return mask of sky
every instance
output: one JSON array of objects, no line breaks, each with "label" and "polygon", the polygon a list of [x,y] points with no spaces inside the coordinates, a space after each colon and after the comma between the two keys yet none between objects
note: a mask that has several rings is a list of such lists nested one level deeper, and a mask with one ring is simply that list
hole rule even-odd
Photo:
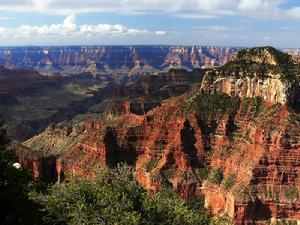
[{"label": "sky", "polygon": [[163,45],[204,45],[247,47],[270,45],[280,48],[300,48],[300,0],[295,0],[0,0],[0,46],[47,45],[150,45],[154,44]]}]

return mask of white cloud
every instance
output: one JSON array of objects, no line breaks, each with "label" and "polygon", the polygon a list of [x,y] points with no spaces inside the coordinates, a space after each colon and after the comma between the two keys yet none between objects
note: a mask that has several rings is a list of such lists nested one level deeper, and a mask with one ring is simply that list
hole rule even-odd
[{"label": "white cloud", "polygon": [[97,25],[84,25],[80,26],[80,33],[83,34],[117,34],[121,34],[125,33],[127,29],[123,26],[119,24],[114,25],[106,24],[99,24]]},{"label": "white cloud", "polygon": [[240,9],[244,11],[249,10],[256,10],[261,8],[265,5],[263,4],[268,4],[268,1],[258,0],[241,0],[239,6],[238,5],[239,9]]},{"label": "white cloud", "polygon": [[84,0],[86,1],[76,0],[72,1],[68,0],[0,0],[0,11],[4,11],[8,12],[13,11],[26,11],[53,14],[60,14],[64,15],[84,13],[95,12],[135,13],[167,13],[175,16],[199,19],[209,19],[220,16],[229,15],[237,15],[245,17],[261,17],[269,19],[300,19],[300,7],[283,8],[282,5],[290,0]]},{"label": "white cloud", "polygon": [[296,19],[300,19],[300,7],[296,7],[286,10],[286,15],[289,17]]},{"label": "white cloud", "polygon": [[165,35],[166,33],[166,31],[158,30],[154,32],[156,33],[154,34],[159,35]]},{"label": "white cloud", "polygon": [[[0,27],[0,38],[16,38],[29,37],[58,36],[79,36],[108,35],[116,35],[114,36],[123,35],[134,35],[132,36],[140,35],[144,35],[151,34],[151,32],[145,29],[139,29],[129,28],[123,25],[119,24],[112,25],[110,24],[104,24],[90,25],[86,24],[82,25],[76,25],[76,19],[75,15],[69,15],[64,19],[63,23],[57,24],[38,26],[24,25],[14,28]],[[158,34],[156,30],[153,34]],[[162,30],[158,32],[163,32]]]},{"label": "white cloud", "polygon": [[40,12],[42,11],[46,11],[48,9],[48,5],[52,3],[54,1],[50,0],[32,0],[32,3],[35,10]]},{"label": "white cloud", "polygon": [[144,29],[145,30],[132,29],[128,29],[127,32],[128,34],[133,35],[138,35],[149,34],[150,32],[148,30]]}]

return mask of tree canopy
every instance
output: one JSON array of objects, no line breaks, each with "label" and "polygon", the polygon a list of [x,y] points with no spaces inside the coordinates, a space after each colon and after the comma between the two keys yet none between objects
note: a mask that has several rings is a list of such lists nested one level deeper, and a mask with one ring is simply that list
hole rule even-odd
[{"label": "tree canopy", "polygon": [[16,162],[16,158],[12,151],[9,151],[7,148],[9,141],[6,134],[6,131],[3,126],[4,124],[4,120],[0,118],[0,223],[4,225],[30,225],[39,224],[39,214],[36,203],[30,200],[28,195],[30,188],[31,179],[31,175],[25,170],[14,168],[12,163]]},{"label": "tree canopy", "polygon": [[192,204],[180,198],[178,194],[170,189],[164,189],[155,194],[150,195],[142,189],[134,178],[134,169],[130,166],[123,164],[113,168],[104,168],[99,171],[99,175],[95,178],[81,178],[73,182],[63,184],[52,187],[48,195],[40,194],[35,195],[35,199],[42,204],[47,214],[44,218],[46,223],[51,224],[58,224],[75,225],[80,224],[84,225],[103,224],[135,224],[140,225],[145,224],[186,224],[201,225],[210,224],[206,211],[201,204]]}]

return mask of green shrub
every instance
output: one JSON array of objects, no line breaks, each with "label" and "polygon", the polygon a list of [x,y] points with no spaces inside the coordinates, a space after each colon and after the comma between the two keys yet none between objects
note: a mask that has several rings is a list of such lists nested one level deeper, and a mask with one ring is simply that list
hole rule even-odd
[{"label": "green shrub", "polygon": [[187,205],[190,209],[195,211],[198,212],[202,213],[206,213],[206,209],[203,207],[205,203],[205,197],[202,195],[198,196],[195,196],[188,198],[186,204],[187,202]]},{"label": "green shrub", "polygon": [[255,97],[257,98],[247,98],[243,99],[243,107],[241,111],[241,114],[245,114],[249,111],[254,113],[255,117],[256,116],[262,111],[263,107],[263,99],[259,97]]},{"label": "green shrub", "polygon": [[223,173],[222,169],[218,168],[219,169],[213,169],[211,170],[209,175],[208,176],[208,181],[209,181],[214,184],[219,185],[220,185],[223,179]]},{"label": "green shrub", "polygon": [[31,190],[32,184],[31,179],[32,175],[27,170],[23,169],[17,169],[13,167],[13,163],[17,162],[17,158],[12,151],[7,149],[7,145],[9,142],[6,135],[6,131],[3,127],[4,122],[0,117],[0,223],[4,225],[22,224],[23,225],[37,225],[41,224],[40,217],[41,216],[38,210],[38,204],[37,204],[30,200],[28,196]]},{"label": "green shrub", "polygon": [[205,168],[201,168],[197,169],[196,173],[197,173],[202,181],[207,179],[210,171],[209,169],[204,167]]},{"label": "green shrub", "polygon": [[299,197],[299,193],[298,192],[297,187],[293,186],[289,186],[285,187],[284,191],[284,195],[286,199],[286,200],[290,201],[294,201],[295,200]]},{"label": "green shrub", "polygon": [[229,216],[214,216],[211,220],[210,225],[232,225],[231,220]]},{"label": "green shrub", "polygon": [[147,172],[150,172],[151,171],[158,165],[159,159],[152,159],[148,164],[146,170],[147,168]]},{"label": "green shrub", "polygon": [[51,188],[49,194],[37,194],[34,199],[42,204],[45,214],[44,221],[49,224],[63,224],[67,225],[90,224],[133,224],[142,225],[159,224],[166,225],[171,224],[204,225],[208,225],[209,221],[202,203],[188,202],[180,198],[180,196],[171,189],[163,189],[150,197],[146,191],[142,189],[134,178],[134,168],[126,165],[119,165],[114,169],[107,168],[100,170],[97,178],[82,178],[70,183],[66,183]]},{"label": "green shrub", "polygon": [[[275,74],[280,73],[281,75],[281,80],[284,82],[290,82],[299,81],[298,75],[300,72],[300,68],[299,63],[295,63],[295,62],[291,56],[276,49],[271,47],[260,47],[258,48],[244,49],[238,52],[237,56],[235,61],[231,61],[217,69],[221,74],[226,75],[231,75],[232,71],[237,78],[242,78],[246,76],[254,76],[253,70],[257,72],[255,73],[261,78],[267,78],[269,73]],[[258,57],[264,59],[266,51],[270,53],[275,59],[276,65],[270,64],[265,59],[260,62],[253,60],[254,57]]]},{"label": "green shrub", "polygon": [[240,183],[234,188],[233,193],[236,198],[243,201],[250,201],[251,199],[251,197],[249,193],[249,189],[248,186],[247,186],[242,182]]},{"label": "green shrub", "polygon": [[165,169],[161,171],[163,177],[167,179],[170,179],[174,177],[176,173],[176,168],[171,167],[169,168],[165,168]]},{"label": "green shrub", "polygon": [[235,114],[239,106],[240,101],[238,97],[232,97],[226,94],[222,93],[214,93],[210,94],[206,93],[201,93],[203,94],[197,94],[194,99],[192,103],[199,113],[201,115],[205,117],[209,115],[222,114],[226,113],[226,112],[230,114]]},{"label": "green shrub", "polygon": [[231,175],[227,176],[223,183],[223,185],[224,189],[228,191],[228,190],[232,189],[231,188],[234,184],[236,179],[236,175],[234,174],[229,174]]},{"label": "green shrub", "polygon": [[[289,220],[288,221],[284,219],[278,219],[275,224],[276,225],[297,225],[297,221],[293,221]],[[271,224],[271,221],[267,221],[270,222],[267,224]]]}]

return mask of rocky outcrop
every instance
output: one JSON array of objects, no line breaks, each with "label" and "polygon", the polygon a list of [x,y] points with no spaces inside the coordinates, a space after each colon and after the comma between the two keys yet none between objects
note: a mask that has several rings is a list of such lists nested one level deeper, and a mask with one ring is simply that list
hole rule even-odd
[{"label": "rocky outcrop", "polygon": [[214,92],[225,93],[233,97],[244,97],[251,98],[260,97],[265,101],[272,104],[278,103],[283,104],[288,104],[298,111],[300,108],[299,100],[298,96],[300,92],[300,76],[299,61],[284,53],[278,51],[270,46],[265,48],[259,48],[242,50],[234,56],[231,62],[219,68],[207,72],[202,84],[202,90],[209,93]]},{"label": "rocky outcrop", "polygon": [[238,96],[239,97],[245,97],[250,98],[261,97],[267,102],[271,103],[275,103],[286,104],[288,100],[288,96],[287,93],[288,87],[281,81],[278,78],[270,77],[266,79],[262,79],[255,75],[253,78],[248,77],[244,78],[229,77],[231,78],[219,77],[215,79],[212,84],[207,81],[213,77],[212,73],[208,73],[207,76],[210,78],[206,78],[204,82],[204,87],[206,91],[213,92],[222,92],[234,97]]},{"label": "rocky outcrop", "polygon": [[198,90],[199,88],[205,72],[205,70],[199,69],[194,69],[193,71],[189,72],[183,69],[179,70],[172,69],[165,73],[161,72],[156,75],[148,75],[140,77],[140,79],[134,83],[130,83],[125,85],[119,86],[116,88],[114,98],[118,99],[114,105],[114,109],[113,110],[114,114],[119,113],[126,112],[130,112],[139,115],[143,115],[155,107],[160,106],[163,100],[186,93],[192,92]]},{"label": "rocky outcrop", "polygon": [[[38,155],[37,162],[42,162],[45,157],[55,157],[60,170],[67,177],[78,175],[92,176],[97,166],[114,165],[120,161],[135,165],[136,171],[136,178],[142,186],[154,192],[163,185],[171,186],[187,198],[196,195],[204,195],[206,206],[212,214],[229,214],[234,224],[253,224],[262,221],[283,219],[294,221],[300,220],[300,179],[299,161],[300,153],[300,117],[293,102],[298,102],[290,96],[298,96],[290,90],[297,90],[299,83],[297,83],[298,76],[294,62],[287,56],[271,48],[257,48],[239,53],[230,64],[207,73],[198,92],[168,99],[162,105],[151,110],[144,115],[133,114],[128,103],[123,103],[123,113],[81,121],[74,120],[67,124],[62,124],[48,128],[45,132],[25,142],[19,151],[19,156],[29,155]],[[282,57],[287,60],[288,76],[282,70]],[[265,68],[261,74],[261,64]],[[274,90],[264,90],[275,86]]]}]

